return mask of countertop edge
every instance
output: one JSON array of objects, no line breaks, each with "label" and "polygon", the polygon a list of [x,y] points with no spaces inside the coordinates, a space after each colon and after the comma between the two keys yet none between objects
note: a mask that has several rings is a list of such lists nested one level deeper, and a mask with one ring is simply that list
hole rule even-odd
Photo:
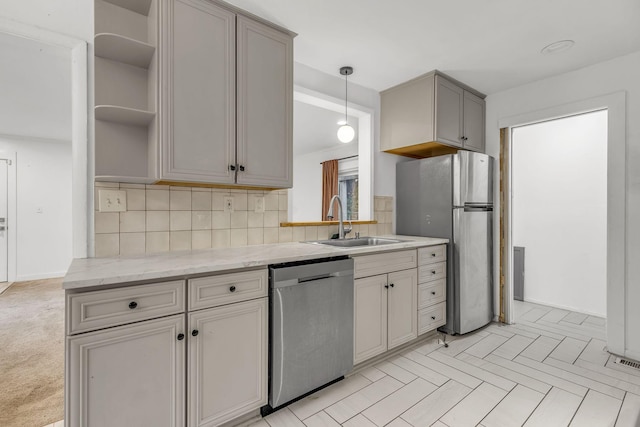
[{"label": "countertop edge", "polygon": [[403,242],[377,246],[343,248],[300,242],[258,245],[234,248],[208,249],[133,256],[127,257],[73,259],[63,282],[63,288],[68,291],[125,283],[167,279],[177,277],[196,275],[259,267],[280,263],[346,255],[352,256],[425,247],[448,243],[448,239],[412,236],[389,235],[376,237],[393,238]]}]

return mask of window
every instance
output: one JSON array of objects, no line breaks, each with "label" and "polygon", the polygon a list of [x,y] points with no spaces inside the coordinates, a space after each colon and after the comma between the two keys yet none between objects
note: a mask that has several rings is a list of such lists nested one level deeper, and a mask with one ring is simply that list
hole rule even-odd
[{"label": "window", "polygon": [[359,193],[358,190],[358,166],[357,155],[355,158],[351,158],[339,161],[338,184],[338,191],[344,210],[344,220],[358,220]]}]

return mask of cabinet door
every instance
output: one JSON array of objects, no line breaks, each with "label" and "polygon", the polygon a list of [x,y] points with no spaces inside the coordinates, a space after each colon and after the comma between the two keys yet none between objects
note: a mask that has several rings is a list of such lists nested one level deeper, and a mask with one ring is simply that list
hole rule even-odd
[{"label": "cabinet door", "polygon": [[481,152],[485,152],[485,100],[467,91],[464,91],[464,135],[465,139],[463,145],[465,149]]},{"label": "cabinet door", "polygon": [[388,274],[389,289],[388,290],[388,349],[392,349],[417,337],[417,269],[412,269]]},{"label": "cabinet door", "polygon": [[435,97],[436,103],[435,116],[436,120],[436,141],[444,143],[453,146],[462,147],[463,115],[463,89],[440,76],[436,76],[436,93]]},{"label": "cabinet door", "polygon": [[380,275],[354,280],[354,364],[356,364],[387,351],[387,288],[387,275]]},{"label": "cabinet door", "polygon": [[164,83],[162,89],[167,91],[163,104],[162,179],[167,180],[220,183],[234,183],[236,173],[229,170],[229,166],[235,163],[235,14],[204,0],[175,0],[163,2],[165,9],[163,64]]},{"label": "cabinet door", "polygon": [[216,426],[261,407],[267,402],[267,298],[259,299],[191,313],[189,318],[189,402],[188,426]]},{"label": "cabinet door", "polygon": [[237,106],[238,122],[237,149],[239,169],[237,179],[238,184],[269,187],[292,187],[292,116],[293,94],[293,74],[292,37],[245,17],[237,16],[237,59],[238,69]]},{"label": "cabinet door", "polygon": [[184,315],[180,314],[157,320],[152,320],[71,337],[67,339],[67,392],[66,425],[71,427],[132,426],[182,426],[184,422],[185,352],[185,340],[178,340],[178,334],[184,333]]}]

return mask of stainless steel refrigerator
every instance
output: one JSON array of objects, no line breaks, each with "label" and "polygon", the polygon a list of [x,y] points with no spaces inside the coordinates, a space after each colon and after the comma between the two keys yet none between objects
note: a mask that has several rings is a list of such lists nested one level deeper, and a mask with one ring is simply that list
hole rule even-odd
[{"label": "stainless steel refrigerator", "polygon": [[484,154],[465,151],[461,151],[456,154],[440,156],[397,164],[396,175],[397,218],[396,228],[397,234],[446,238],[450,241],[447,252],[447,324],[440,329],[449,334],[464,334],[477,329],[491,322],[493,318],[493,175],[494,159]]}]

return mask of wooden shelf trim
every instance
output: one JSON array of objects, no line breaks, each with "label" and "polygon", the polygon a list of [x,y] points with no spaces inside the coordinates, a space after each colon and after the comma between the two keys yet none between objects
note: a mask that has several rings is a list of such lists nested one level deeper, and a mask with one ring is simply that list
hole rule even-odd
[{"label": "wooden shelf trim", "polygon": [[100,33],[95,35],[95,55],[104,58],[124,63],[145,69],[148,69],[156,49],[153,45],[124,36],[111,33]]},{"label": "wooden shelf trim", "polygon": [[[290,227],[313,226],[338,225],[340,221],[319,221],[315,222],[284,222],[280,223],[280,227]],[[358,220],[350,222],[354,225],[365,224],[375,224],[379,223],[375,220]],[[350,221],[343,221],[344,224],[348,224]]]}]

